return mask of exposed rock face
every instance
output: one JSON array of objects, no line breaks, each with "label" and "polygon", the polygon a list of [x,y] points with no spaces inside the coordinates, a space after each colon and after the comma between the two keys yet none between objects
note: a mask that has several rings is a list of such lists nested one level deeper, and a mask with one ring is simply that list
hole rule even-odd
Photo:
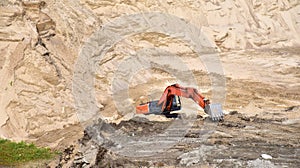
[{"label": "exposed rock face", "polygon": [[[0,128],[0,137],[19,139],[27,139],[34,136],[36,140],[47,138],[47,132],[62,129],[78,123],[72,93],[72,83],[73,67],[81,47],[86,39],[103,25],[120,16],[144,12],[159,11],[177,16],[186,20],[201,28],[211,41],[221,50],[256,48],[262,48],[295,46],[300,44],[300,1],[296,0],[288,1],[284,0],[274,1],[265,0],[259,1],[237,0],[225,1],[221,0],[207,1],[165,1],[157,2],[149,0],[145,1],[98,1],[86,0],[58,1],[50,0],[46,1],[32,0],[5,0],[0,2]],[[171,39],[167,36],[146,33],[132,38],[132,46],[145,47],[144,44],[136,45],[141,39],[154,46],[175,49],[182,48],[181,55],[189,54],[193,52],[185,46],[181,47],[182,42]],[[72,138],[60,133],[49,145],[56,146],[64,138]],[[121,42],[116,47],[112,47],[112,51],[122,51],[122,47],[126,46],[126,42]],[[104,90],[110,85],[102,77],[99,86]],[[105,105],[111,105],[105,97],[100,97],[101,103]],[[107,61],[114,57],[118,52],[110,52]],[[104,75],[104,78],[112,72],[108,69]],[[138,48],[132,48],[133,52]]]}]

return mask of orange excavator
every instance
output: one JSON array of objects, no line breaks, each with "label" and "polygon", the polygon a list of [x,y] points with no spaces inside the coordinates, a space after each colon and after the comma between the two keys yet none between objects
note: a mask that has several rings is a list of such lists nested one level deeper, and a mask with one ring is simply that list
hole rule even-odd
[{"label": "orange excavator", "polygon": [[224,115],[222,110],[222,106],[219,104],[211,104],[209,100],[210,99],[207,99],[198,92],[197,89],[190,87],[183,87],[178,84],[174,84],[167,87],[159,100],[150,101],[141,104],[136,107],[136,113],[139,114],[161,114],[167,116],[165,117],[170,117],[174,118],[178,117],[178,114],[172,111],[176,111],[181,110],[181,104],[180,97],[190,98],[196,102],[200,107],[204,109],[204,112],[208,114],[213,121],[218,121],[223,120]]}]

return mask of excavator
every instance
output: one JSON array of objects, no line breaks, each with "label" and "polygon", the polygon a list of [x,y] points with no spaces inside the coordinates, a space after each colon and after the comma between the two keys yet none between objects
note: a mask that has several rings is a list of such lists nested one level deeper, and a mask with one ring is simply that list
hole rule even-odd
[{"label": "excavator", "polygon": [[182,110],[181,109],[182,105],[180,99],[180,97],[190,98],[202,108],[206,114],[208,114],[212,120],[213,121],[219,121],[223,120],[224,113],[223,113],[221,104],[212,104],[209,99],[207,99],[202,95],[196,89],[192,87],[185,87],[181,86],[178,84],[175,84],[168,86],[164,91],[162,95],[159,100],[149,101],[142,103],[137,106],[136,107],[136,113],[139,114],[153,114],[164,115],[169,118],[176,118],[178,117],[178,113],[174,113],[174,111]]}]

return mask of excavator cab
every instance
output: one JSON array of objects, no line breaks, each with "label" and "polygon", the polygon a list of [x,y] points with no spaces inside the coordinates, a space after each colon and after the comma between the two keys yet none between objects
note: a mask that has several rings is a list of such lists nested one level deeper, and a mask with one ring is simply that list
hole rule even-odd
[{"label": "excavator cab", "polygon": [[[169,110],[166,108],[165,107],[164,112],[171,111],[176,111],[181,110],[181,104],[180,97],[175,95],[172,99],[171,101],[172,101],[171,107]],[[168,105],[168,102],[167,103]]]},{"label": "excavator cab", "polygon": [[[178,113],[172,113],[170,112],[181,110],[181,104],[180,97],[176,95],[173,95],[175,96],[171,99],[172,103],[170,105],[172,106],[169,108],[166,107],[162,113],[164,115],[168,118],[176,118],[178,117]],[[169,104],[169,102],[166,103]]]}]

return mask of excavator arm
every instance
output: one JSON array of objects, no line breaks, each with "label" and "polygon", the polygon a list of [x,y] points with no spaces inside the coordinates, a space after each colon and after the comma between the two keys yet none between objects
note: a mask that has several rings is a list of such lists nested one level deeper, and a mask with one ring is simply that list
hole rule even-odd
[{"label": "excavator arm", "polygon": [[172,99],[173,99],[175,95],[187,98],[190,98],[195,102],[202,108],[205,109],[205,106],[210,103],[209,102],[209,101],[204,99],[206,98],[200,94],[197,90],[197,89],[190,87],[183,87],[178,84],[175,84],[168,86],[165,90],[157,104],[160,106],[161,105],[161,111],[170,110]]}]

